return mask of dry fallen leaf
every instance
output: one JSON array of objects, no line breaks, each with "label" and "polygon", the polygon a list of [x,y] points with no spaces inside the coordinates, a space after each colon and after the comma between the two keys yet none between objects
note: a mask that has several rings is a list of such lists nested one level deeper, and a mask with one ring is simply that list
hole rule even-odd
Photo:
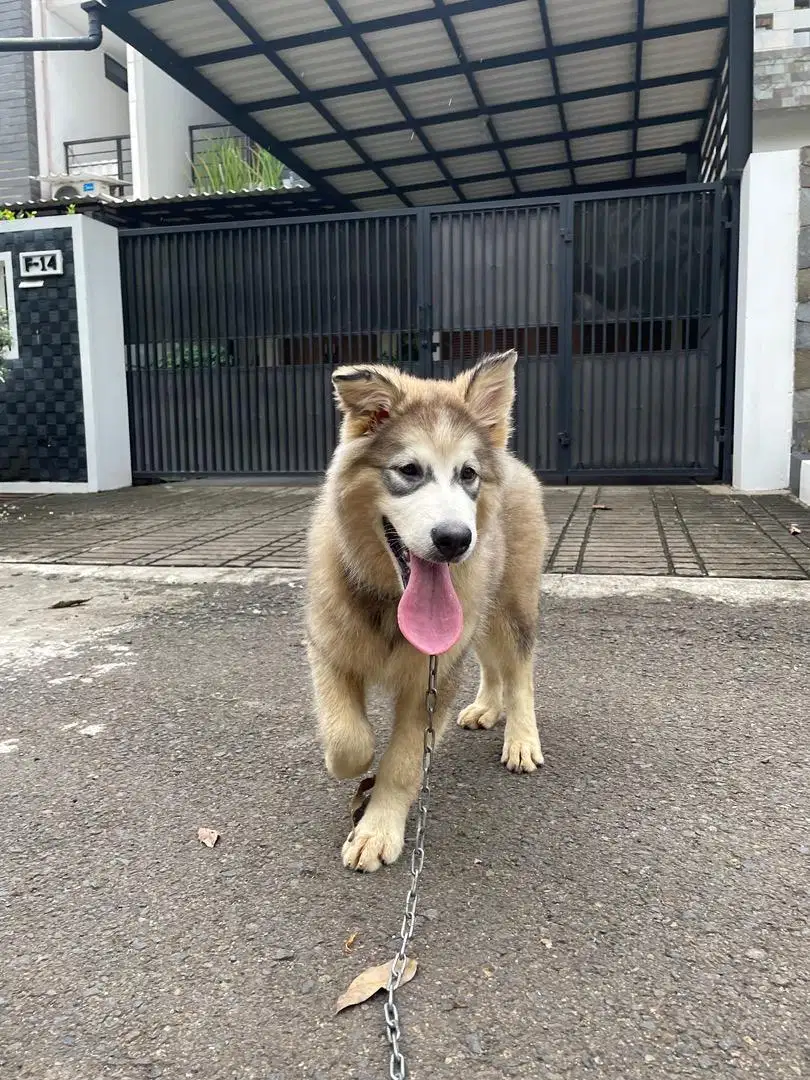
[{"label": "dry fallen leaf", "polygon": [[84,599],[71,599],[58,601],[51,605],[51,609],[64,609],[76,607],[84,605],[90,602],[90,598]]},{"label": "dry fallen leaf", "polygon": [[352,949],[358,937],[359,931],[353,931],[344,942],[344,949],[348,954]]},{"label": "dry fallen leaf", "polygon": [[358,786],[350,802],[350,813],[353,826],[356,826],[362,818],[367,807],[376,779],[375,775],[363,779]]},{"label": "dry fallen leaf", "polygon": [[[338,999],[335,1011],[337,1013],[349,1007],[366,1001],[376,993],[386,988],[391,972],[393,960],[387,963],[366,969],[352,981],[348,988]],[[400,982],[401,986],[413,979],[417,971],[418,963],[417,958],[408,958]]]},{"label": "dry fallen leaf", "polygon": [[609,506],[604,504],[595,504],[592,506],[592,510],[597,511],[607,511],[613,509]]},{"label": "dry fallen leaf", "polygon": [[210,848],[214,847],[220,837],[219,833],[212,829],[201,827],[198,830],[198,839],[206,846]]},{"label": "dry fallen leaf", "polygon": [[541,937],[540,940],[541,944],[547,949],[551,949],[553,944],[551,939],[547,937]]},{"label": "dry fallen leaf", "polygon": [[802,531],[800,527],[795,524],[791,524],[789,528],[790,535],[800,535]]}]

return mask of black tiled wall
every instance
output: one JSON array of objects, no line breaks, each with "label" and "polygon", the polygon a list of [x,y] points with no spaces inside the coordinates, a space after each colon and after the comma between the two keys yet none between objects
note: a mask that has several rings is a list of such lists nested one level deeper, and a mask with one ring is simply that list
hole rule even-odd
[{"label": "black tiled wall", "polygon": [[[5,383],[0,385],[0,481],[86,482],[87,470],[72,233],[67,229],[41,229],[0,234],[0,251],[12,251],[20,358],[6,363],[8,371]],[[62,249],[64,275],[45,279],[42,288],[19,288],[19,252],[56,249]]]}]

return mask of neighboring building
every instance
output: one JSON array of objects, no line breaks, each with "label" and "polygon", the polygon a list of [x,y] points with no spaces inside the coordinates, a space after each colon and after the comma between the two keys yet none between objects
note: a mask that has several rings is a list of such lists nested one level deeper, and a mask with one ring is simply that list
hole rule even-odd
[{"label": "neighboring building", "polygon": [[[226,141],[250,155],[250,141],[225,123],[214,111],[106,29],[100,50],[86,52],[0,53],[0,203],[52,197],[99,176],[106,178],[112,194],[146,198],[187,193],[194,185],[193,157],[210,157],[211,149]],[[69,37],[87,33],[87,19],[79,0],[0,0],[0,36]],[[282,172],[286,187],[295,182],[288,169]]]}]

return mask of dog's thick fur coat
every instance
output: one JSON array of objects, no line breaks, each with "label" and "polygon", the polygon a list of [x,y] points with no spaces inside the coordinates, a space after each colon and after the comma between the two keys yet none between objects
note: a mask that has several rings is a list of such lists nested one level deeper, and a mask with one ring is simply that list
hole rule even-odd
[{"label": "dog's thick fur coat", "polygon": [[[452,381],[422,380],[388,367],[362,366],[335,370],[334,384],[344,423],[310,529],[307,618],[308,646],[318,718],[328,772],[339,779],[360,776],[372,766],[376,739],[366,714],[366,689],[377,684],[393,694],[395,709],[393,729],[366,812],[343,846],[344,865],[369,872],[397,859],[402,850],[407,812],[419,789],[428,659],[404,639],[396,618],[404,582],[384,529],[385,518],[419,505],[424,513],[440,514],[444,491],[461,513],[468,501],[473,543],[461,562],[452,559],[451,578],[463,612],[463,636],[438,661],[437,736],[449,718],[464,656],[472,647],[480,662],[480,684],[476,700],[459,714],[458,724],[466,728],[491,728],[506,714],[502,762],[513,772],[533,772],[543,761],[534,708],[533,655],[546,531],[540,484],[529,470],[506,450],[514,393],[515,352],[487,358]],[[422,462],[421,503],[405,497],[413,470]],[[407,520],[406,532],[422,535],[422,526]]]}]

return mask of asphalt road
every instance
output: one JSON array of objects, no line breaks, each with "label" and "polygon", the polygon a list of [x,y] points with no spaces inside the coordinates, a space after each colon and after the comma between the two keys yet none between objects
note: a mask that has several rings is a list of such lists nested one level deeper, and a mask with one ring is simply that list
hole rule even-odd
[{"label": "asphalt road", "polygon": [[[302,638],[300,585],[283,583],[176,585],[40,577],[8,568],[0,573],[0,958],[0,1076],[5,1080],[372,1078],[388,1076],[380,999],[335,1017],[335,999],[359,970],[392,957],[407,883],[406,862],[365,878],[340,865],[350,787],[326,778],[314,741]],[[400,995],[412,1079],[475,1078],[800,1077],[810,1075],[808,690],[810,603],[772,600],[764,588],[757,603],[723,603],[665,591],[635,596],[552,596],[546,603],[538,661],[538,698],[547,766],[535,776],[512,777],[498,763],[501,732],[452,732],[437,759],[424,885],[414,951],[421,970]],[[222,833],[214,850],[196,840],[200,825]],[[48,605],[65,598],[90,599],[85,606],[53,611]]]}]

